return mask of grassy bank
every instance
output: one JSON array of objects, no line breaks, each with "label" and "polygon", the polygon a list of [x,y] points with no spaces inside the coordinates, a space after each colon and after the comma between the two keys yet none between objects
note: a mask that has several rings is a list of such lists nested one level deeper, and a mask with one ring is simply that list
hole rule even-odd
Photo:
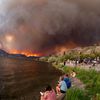
[{"label": "grassy bank", "polygon": [[66,67],[62,66],[64,67],[60,67],[61,70],[66,73],[69,73],[73,70],[77,73],[76,77],[82,81],[85,85],[85,90],[78,89],[76,88],[72,88],[67,91],[67,95],[65,99],[66,100],[100,100],[100,73],[95,71],[96,70],[87,70],[76,68]]}]

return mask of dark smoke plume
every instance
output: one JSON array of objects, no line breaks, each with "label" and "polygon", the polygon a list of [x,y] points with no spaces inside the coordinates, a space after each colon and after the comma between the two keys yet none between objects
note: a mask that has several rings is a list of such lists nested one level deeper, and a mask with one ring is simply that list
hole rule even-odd
[{"label": "dark smoke plume", "polygon": [[[36,52],[49,53],[53,52],[56,47],[59,47],[66,46],[66,49],[68,44],[71,45],[70,42],[75,44],[78,46],[83,46],[92,45],[100,42],[100,10],[99,12],[100,6],[100,1],[98,0],[1,0],[0,3],[0,46],[8,51],[12,49],[23,50],[29,50],[33,52]],[[8,35],[14,36],[14,40],[8,42],[5,37]]]}]

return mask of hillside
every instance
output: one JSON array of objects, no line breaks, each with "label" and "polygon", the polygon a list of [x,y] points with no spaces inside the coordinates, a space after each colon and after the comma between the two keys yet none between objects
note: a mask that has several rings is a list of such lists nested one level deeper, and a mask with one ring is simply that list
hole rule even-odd
[{"label": "hillside", "polygon": [[74,52],[80,54],[78,53],[87,54],[96,53],[100,53],[100,46],[90,46],[86,47],[80,47],[73,49],[72,49],[67,52],[65,50],[66,54],[73,53]]},{"label": "hillside", "polygon": [[7,56],[9,54],[3,50],[0,49],[0,56]]},{"label": "hillside", "polygon": [[90,46],[86,47],[79,47],[72,49],[71,49],[67,51],[62,52],[64,53],[60,53],[58,52],[57,54],[45,57],[41,57],[40,60],[44,61],[51,62],[61,63],[69,59],[70,60],[74,60],[81,59],[81,60],[86,58],[97,59],[95,58],[100,58],[100,46]]},{"label": "hillside", "polygon": [[0,57],[4,57],[15,58],[25,58],[23,59],[27,58],[25,59],[31,59],[29,60],[34,59],[36,60],[40,57],[36,57],[32,56],[28,57],[22,54],[10,54],[5,51],[1,49],[0,50]]}]

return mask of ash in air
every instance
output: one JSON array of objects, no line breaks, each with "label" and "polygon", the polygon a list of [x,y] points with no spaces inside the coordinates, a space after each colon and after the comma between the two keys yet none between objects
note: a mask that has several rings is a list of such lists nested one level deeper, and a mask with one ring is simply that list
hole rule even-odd
[{"label": "ash in air", "polygon": [[100,42],[100,10],[99,12],[100,6],[100,0],[0,0],[0,48],[4,49],[8,51],[15,50],[19,50],[21,51],[26,50],[30,51],[34,53],[39,53],[39,52],[48,54],[53,52],[58,48],[62,47],[69,48],[76,46],[83,46],[92,45]]}]

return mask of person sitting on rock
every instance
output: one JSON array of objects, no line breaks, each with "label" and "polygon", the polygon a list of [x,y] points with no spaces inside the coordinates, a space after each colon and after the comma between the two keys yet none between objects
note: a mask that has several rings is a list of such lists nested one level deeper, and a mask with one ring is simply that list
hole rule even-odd
[{"label": "person sitting on rock", "polygon": [[69,76],[69,74],[65,74],[64,76],[64,80],[66,84],[68,89],[71,87],[71,80]]},{"label": "person sitting on rock", "polygon": [[66,82],[64,80],[64,76],[62,76],[61,81],[59,85],[60,85],[59,88],[60,91],[57,97],[57,100],[63,100],[64,99],[66,94],[67,88]]},{"label": "person sitting on rock", "polygon": [[39,100],[56,100],[56,94],[54,90],[55,89],[51,89],[53,88],[49,85],[48,84],[44,93],[40,92],[41,96],[41,99]]}]

